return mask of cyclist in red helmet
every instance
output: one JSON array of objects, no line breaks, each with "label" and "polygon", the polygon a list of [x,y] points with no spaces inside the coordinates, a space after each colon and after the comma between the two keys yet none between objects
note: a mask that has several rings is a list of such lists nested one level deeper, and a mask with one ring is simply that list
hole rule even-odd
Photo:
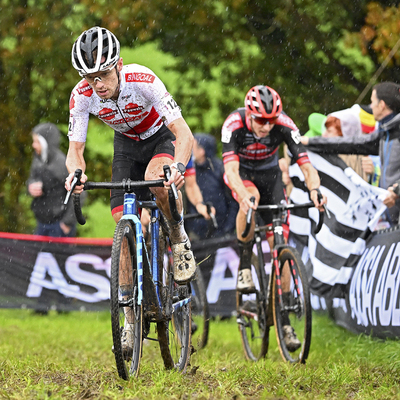
[{"label": "cyclist in red helmet", "polygon": [[[317,172],[311,164],[305,149],[301,143],[299,130],[291,119],[282,110],[282,103],[279,94],[273,89],[267,86],[259,85],[251,88],[245,96],[245,108],[240,108],[231,113],[224,122],[222,129],[223,157],[225,172],[224,178],[226,183],[230,188],[234,197],[240,206],[236,221],[237,236],[240,253],[240,260],[237,284],[237,289],[245,293],[254,290],[254,285],[250,269],[254,235],[254,217],[250,233],[244,239],[241,235],[245,228],[247,211],[250,207],[256,209],[258,205],[271,204],[278,204],[286,201],[285,192],[279,162],[278,148],[282,143],[286,143],[292,156],[297,163],[304,175],[306,184],[310,191],[310,198],[321,211],[326,201],[326,197],[322,195],[322,201],[318,199],[320,180]],[[285,341],[288,348],[294,351],[301,345],[287,317],[287,322],[285,326]],[[289,296],[288,280],[284,270],[282,276],[282,285],[285,296]],[[272,224],[272,216],[270,212],[264,211],[260,213],[265,224]],[[271,250],[274,244],[272,232],[268,232],[267,239]],[[286,241],[289,233],[288,222],[284,225]],[[255,205],[251,201],[251,197],[255,197]]]}]

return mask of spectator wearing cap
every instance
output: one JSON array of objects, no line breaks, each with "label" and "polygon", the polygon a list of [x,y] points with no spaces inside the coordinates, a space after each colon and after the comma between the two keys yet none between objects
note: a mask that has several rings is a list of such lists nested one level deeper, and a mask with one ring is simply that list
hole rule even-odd
[{"label": "spectator wearing cap", "polygon": [[65,177],[69,175],[65,164],[66,158],[65,154],[59,149],[61,133],[55,124],[46,122],[35,126],[32,130],[32,146],[34,150],[34,155],[31,166],[30,175],[27,182],[28,192],[33,198],[31,208],[35,216],[37,224],[35,234],[40,235],[56,237],[71,237],[75,236],[76,230],[76,221],[71,200],[66,208],[63,203],[66,195],[65,184]]},{"label": "spectator wearing cap", "polygon": [[[223,180],[224,167],[221,159],[216,156],[217,149],[216,140],[212,135],[204,133],[198,133],[194,135],[195,139],[193,147],[194,164],[196,173],[196,180],[202,194],[205,203],[210,202],[215,207],[216,213],[216,219],[219,227],[208,237],[207,221],[203,219],[189,220],[185,223],[189,236],[199,239],[213,238],[233,235],[235,231],[236,219],[238,208],[237,202],[232,198],[231,194]],[[188,201],[188,213],[196,213],[196,207]]]},{"label": "spectator wearing cap", "polygon": [[[379,155],[381,164],[381,175],[379,183],[380,187],[387,189],[395,183],[400,180],[400,100],[400,85],[393,82],[384,82],[374,85],[371,96],[371,105],[373,116],[378,123],[376,130],[369,135],[354,136],[349,138],[343,137],[324,138],[322,137],[302,137],[302,143],[308,146],[309,150],[321,153],[330,154],[350,154]],[[388,221],[392,226],[398,224],[399,219],[400,203],[398,198],[396,202],[388,211],[387,216]]]}]

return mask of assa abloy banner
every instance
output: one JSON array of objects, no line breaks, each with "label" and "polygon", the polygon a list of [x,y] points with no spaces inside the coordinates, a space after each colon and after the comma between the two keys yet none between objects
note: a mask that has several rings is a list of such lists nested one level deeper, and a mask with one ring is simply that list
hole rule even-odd
[{"label": "assa abloy banner", "polygon": [[[201,270],[207,289],[207,297],[209,304],[211,316],[219,315],[225,317],[235,315],[236,307],[236,286],[239,263],[239,258],[236,238],[218,239],[206,240],[192,243],[193,250],[198,264]],[[270,256],[268,243],[265,239],[262,243],[264,255],[266,272],[270,273],[271,267]]]},{"label": "assa abloy banner", "polygon": [[[0,308],[21,308],[69,310],[104,310],[109,308],[109,288],[111,239],[63,239],[26,235],[0,233]],[[327,310],[338,324],[356,333],[365,333],[384,338],[400,337],[400,229],[381,231],[373,234],[359,260],[348,286],[348,291],[344,299],[325,299],[312,295],[313,310]],[[235,312],[235,290],[239,260],[235,238],[193,242],[193,249],[203,275],[207,289],[207,297],[210,304],[211,315],[230,316]],[[265,268],[270,269],[269,247],[265,240],[264,250],[267,263]]]},{"label": "assa abloy banner", "polygon": [[363,333],[382,338],[400,338],[400,229],[389,229],[375,232],[367,243],[365,249],[358,262],[350,282],[347,286],[348,289],[344,299],[324,299],[313,296],[313,309],[323,309],[328,310],[330,314],[338,324],[356,333]]},{"label": "assa abloy banner", "polygon": [[0,308],[33,308],[37,310],[47,310],[51,308],[59,310],[100,310],[108,308],[111,245],[113,240],[108,239],[55,238],[40,236],[0,233]]},{"label": "assa abloy banner", "polygon": [[[62,311],[75,310],[103,310],[109,308],[109,280],[110,276],[112,239],[58,238],[28,235],[0,233],[0,308],[31,308],[37,310],[57,309]],[[193,242],[193,250],[206,284],[211,315],[231,316],[235,309],[235,290],[239,261],[235,237]],[[268,245],[266,241],[266,250],[268,254]]]}]

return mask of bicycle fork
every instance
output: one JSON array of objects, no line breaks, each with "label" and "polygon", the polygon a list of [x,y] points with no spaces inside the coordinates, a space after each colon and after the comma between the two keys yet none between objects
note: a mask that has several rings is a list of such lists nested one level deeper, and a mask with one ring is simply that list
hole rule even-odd
[{"label": "bicycle fork", "polygon": [[282,279],[279,262],[279,254],[282,246],[285,246],[285,242],[284,237],[282,223],[280,218],[273,218],[272,225],[273,232],[274,238],[274,247],[272,251],[273,259],[273,267],[275,271],[275,275],[277,290],[279,301],[280,306],[283,307],[283,300],[282,293],[283,295],[282,284]]}]

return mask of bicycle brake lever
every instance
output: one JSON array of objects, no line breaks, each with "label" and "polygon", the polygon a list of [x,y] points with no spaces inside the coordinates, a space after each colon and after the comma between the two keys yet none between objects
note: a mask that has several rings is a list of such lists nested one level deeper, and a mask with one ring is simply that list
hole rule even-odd
[{"label": "bicycle brake lever", "polygon": [[[318,191],[317,192],[318,201],[320,202],[324,199],[323,198],[322,194],[319,189],[312,189],[314,190]],[[324,211],[325,211],[328,218],[330,219],[331,217],[330,213],[325,204],[323,205]]]},{"label": "bicycle brake lever", "polygon": [[[165,176],[168,182],[171,176],[171,171],[168,165],[166,165],[163,167]],[[179,200],[177,199],[179,198],[177,189],[175,183],[172,183],[171,185],[171,189],[173,193],[175,200]]]},{"label": "bicycle brake lever", "polygon": [[213,222],[214,227],[217,229],[218,227],[218,225],[215,214],[214,213],[210,213],[210,216]]},{"label": "bicycle brake lever", "polygon": [[330,219],[331,217],[330,213],[328,209],[325,204],[323,205],[324,211],[325,211],[328,218]]},{"label": "bicycle brake lever", "polygon": [[[182,218],[181,214],[178,212],[177,207],[177,201],[179,198],[177,189],[175,183],[171,184],[171,191],[168,191],[168,200],[172,217],[175,221],[179,222]],[[171,178],[171,173],[169,165],[165,165],[163,166],[164,174],[165,176],[167,181]]]},{"label": "bicycle brake lever", "polygon": [[[251,208],[250,208],[247,213],[246,218],[246,225],[245,229],[242,233],[242,237],[244,238],[248,235],[250,230],[251,224],[252,215],[254,210]],[[255,197],[253,195],[250,199],[250,200],[254,205],[255,201]]]},{"label": "bicycle brake lever", "polygon": [[64,201],[64,204],[65,206],[68,202],[70,197],[74,190],[76,186],[81,184],[80,179],[82,175],[82,170],[80,169],[76,169],[74,175],[74,177],[71,183],[71,190],[67,192],[67,193],[66,197]]},{"label": "bicycle brake lever", "polygon": [[[249,224],[251,223],[251,221],[253,210],[254,209],[250,208],[246,218],[246,223]],[[255,203],[255,198],[253,195],[250,199],[250,200],[254,205]]]},{"label": "bicycle brake lever", "polygon": [[218,227],[218,225],[215,214],[211,212],[212,203],[210,202],[206,202],[207,212],[211,219],[213,224],[213,226],[216,230]]}]

